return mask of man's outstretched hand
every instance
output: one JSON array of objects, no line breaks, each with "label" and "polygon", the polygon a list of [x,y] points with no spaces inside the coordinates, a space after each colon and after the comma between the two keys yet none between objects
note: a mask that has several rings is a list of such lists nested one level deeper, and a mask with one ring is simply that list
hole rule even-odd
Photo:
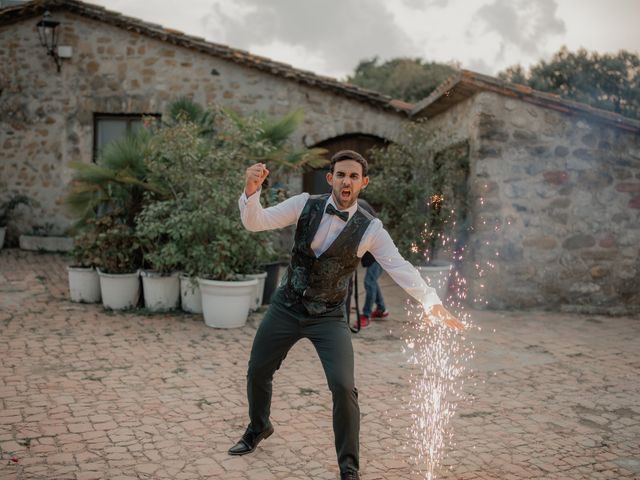
[{"label": "man's outstretched hand", "polygon": [[442,305],[438,304],[433,306],[427,313],[426,311],[426,316],[428,321],[435,321],[435,323],[442,323],[448,327],[459,331],[463,331],[465,329],[465,325],[453,315]]},{"label": "man's outstretched hand", "polygon": [[264,163],[257,163],[246,169],[245,182],[245,193],[248,198],[250,196],[258,190],[259,190],[264,181],[269,174],[269,171]]}]

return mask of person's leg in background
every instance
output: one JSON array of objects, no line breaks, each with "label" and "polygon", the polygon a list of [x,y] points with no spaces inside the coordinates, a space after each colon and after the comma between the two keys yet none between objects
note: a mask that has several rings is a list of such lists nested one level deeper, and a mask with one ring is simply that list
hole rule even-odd
[{"label": "person's leg in background", "polygon": [[365,302],[360,319],[361,327],[365,327],[368,326],[371,316],[373,306],[376,301],[377,295],[377,284],[375,266],[378,262],[375,262],[366,268],[365,279],[364,277],[365,297]]},{"label": "person's leg in background", "polygon": [[388,315],[383,297],[381,288],[378,281],[383,271],[382,267],[376,262],[368,268],[373,269],[372,276],[376,279],[374,280],[375,288],[375,296],[374,301],[376,308],[371,314],[371,318],[386,318]]},{"label": "person's leg in background", "polygon": [[[384,318],[389,315],[387,314],[381,289],[378,283],[378,280],[381,275],[383,270],[379,263],[375,262],[367,267],[364,281],[366,296],[365,303],[361,319],[361,325],[365,326],[369,324],[371,318]],[[374,311],[372,310],[374,305],[378,308]]]}]

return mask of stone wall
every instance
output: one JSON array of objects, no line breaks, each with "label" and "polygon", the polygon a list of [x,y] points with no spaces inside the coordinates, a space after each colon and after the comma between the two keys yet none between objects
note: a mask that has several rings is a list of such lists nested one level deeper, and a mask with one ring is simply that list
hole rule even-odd
[{"label": "stone wall", "polygon": [[12,226],[12,235],[30,230],[33,226],[51,222],[61,231],[73,221],[65,214],[61,201],[73,173],[66,165],[71,160],[91,161],[93,144],[93,113],[163,113],[169,102],[184,94],[201,104],[220,103],[242,112],[261,111],[277,117],[299,108],[305,111],[304,124],[292,140],[300,147],[348,133],[364,133],[394,140],[403,116],[368,104],[224,60],[73,14],[56,11],[56,20],[61,22],[59,44],[73,47],[73,59],[63,61],[61,74],[56,72],[54,63],[39,43],[35,18],[0,28],[0,203],[13,194],[22,193],[36,200],[39,204]]},{"label": "stone wall", "polygon": [[[471,135],[472,157],[470,188],[474,197],[474,231],[467,274],[471,280],[471,297],[484,297],[492,308],[533,307],[618,313],[640,310],[640,135],[601,125],[595,121],[565,114],[493,93],[480,93],[473,98]],[[481,279],[473,263],[483,265],[484,275]]]}]

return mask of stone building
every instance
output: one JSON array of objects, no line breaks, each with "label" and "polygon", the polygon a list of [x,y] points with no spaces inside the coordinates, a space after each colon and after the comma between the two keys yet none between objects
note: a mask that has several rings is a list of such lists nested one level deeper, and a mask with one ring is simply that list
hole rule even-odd
[{"label": "stone building", "polygon": [[[45,0],[2,9],[0,15],[0,203],[13,194],[22,193],[36,200],[37,205],[12,228],[13,235],[49,222],[60,232],[71,223],[60,202],[74,172],[66,166],[72,160],[93,161],[102,145],[139,124],[143,115],[162,115],[169,103],[182,95],[202,105],[214,103],[230,107],[242,113],[261,111],[275,118],[301,108],[305,114],[304,123],[293,140],[300,147],[322,146],[331,152],[342,147],[351,147],[363,150],[395,139],[401,119],[407,117],[409,105],[387,97],[239,50],[211,43],[182,33],[118,14],[100,7],[74,0]],[[61,59],[60,72],[40,42],[36,25],[46,11],[60,24],[58,44],[70,57]],[[305,178],[310,188],[317,188],[317,178]]]},{"label": "stone building", "polygon": [[412,118],[427,117],[426,128],[436,133],[442,150],[467,145],[471,204],[472,233],[467,248],[466,275],[471,287],[470,298],[484,298],[491,308],[528,307],[627,313],[640,311],[640,122],[551,95],[463,70],[416,105],[411,114]]},{"label": "stone building", "polygon": [[[143,114],[162,115],[170,101],[184,95],[201,104],[218,103],[242,112],[261,111],[276,117],[303,108],[306,121],[294,139],[297,146],[323,146],[331,152],[345,147],[361,151],[397,139],[403,120],[426,118],[425,128],[437,134],[439,152],[464,157],[466,167],[460,180],[469,193],[469,227],[463,266],[472,298],[483,300],[476,305],[494,308],[539,308],[617,312],[640,311],[640,122],[467,71],[460,72],[415,106],[264,58],[112,12],[77,0],[43,0],[0,10],[0,203],[18,192],[36,199],[39,205],[11,227],[13,235],[50,222],[60,230],[71,224],[60,203],[73,173],[66,165],[70,160],[93,161],[101,145],[135,127]],[[39,42],[36,24],[47,9],[59,23],[59,45],[67,48],[59,70]],[[311,192],[319,187],[322,174],[298,179],[298,187]]]}]

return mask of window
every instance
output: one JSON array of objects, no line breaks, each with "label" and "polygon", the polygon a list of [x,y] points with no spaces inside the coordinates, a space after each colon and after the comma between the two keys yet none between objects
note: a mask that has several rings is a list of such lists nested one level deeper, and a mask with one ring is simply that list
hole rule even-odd
[{"label": "window", "polygon": [[94,114],[94,124],[93,161],[96,162],[103,148],[108,144],[113,141],[123,137],[130,133],[133,133],[143,125],[143,116],[161,117],[159,114]]}]

